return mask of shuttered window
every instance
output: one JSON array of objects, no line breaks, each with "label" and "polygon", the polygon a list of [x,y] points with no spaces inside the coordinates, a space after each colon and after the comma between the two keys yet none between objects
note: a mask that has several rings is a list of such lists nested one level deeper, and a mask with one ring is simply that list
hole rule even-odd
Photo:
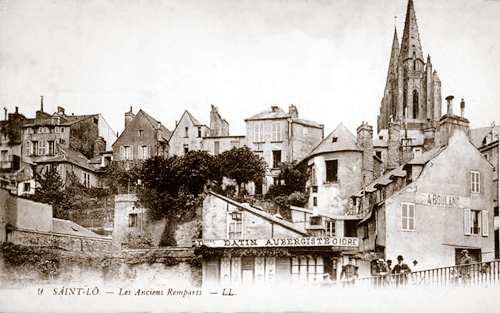
[{"label": "shuttered window", "polygon": [[470,235],[471,233],[471,210],[469,209],[464,209],[464,234],[466,235]]},{"label": "shuttered window", "polygon": [[464,209],[464,235],[481,235],[486,237],[489,235],[488,212],[487,210],[478,210]]},{"label": "shuttered window", "polygon": [[271,141],[282,141],[282,122],[273,122],[271,126],[272,126],[271,131]]},{"label": "shuttered window", "polygon": [[476,171],[471,171],[471,193],[479,193],[480,191],[480,172]]},{"label": "shuttered window", "polygon": [[264,123],[262,122],[258,123],[255,123],[254,126],[254,142],[264,142]]},{"label": "shuttered window", "polygon": [[415,229],[415,204],[407,203],[402,203],[402,230],[407,231],[414,231]]},{"label": "shuttered window", "polygon": [[483,210],[482,213],[482,227],[483,231],[482,234],[483,236],[487,236],[489,235],[488,220],[488,212],[487,210]]}]

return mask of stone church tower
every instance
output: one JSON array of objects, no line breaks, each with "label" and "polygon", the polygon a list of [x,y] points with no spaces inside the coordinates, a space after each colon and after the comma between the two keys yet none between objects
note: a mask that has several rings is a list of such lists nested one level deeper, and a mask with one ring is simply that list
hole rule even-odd
[{"label": "stone church tower", "polygon": [[389,123],[392,121],[406,124],[407,129],[419,130],[423,132],[435,132],[441,116],[441,83],[436,71],[432,67],[430,55],[425,61],[420,41],[413,1],[409,0],[407,8],[405,23],[401,45],[399,45],[396,29],[395,29],[389,66],[385,90],[380,109],[380,113],[377,119],[377,131],[384,129],[389,129]]}]

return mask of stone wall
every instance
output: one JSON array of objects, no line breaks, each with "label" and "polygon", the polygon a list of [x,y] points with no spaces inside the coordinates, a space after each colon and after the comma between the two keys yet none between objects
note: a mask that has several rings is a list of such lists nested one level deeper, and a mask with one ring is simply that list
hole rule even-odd
[{"label": "stone wall", "polygon": [[81,236],[74,236],[57,234],[12,228],[8,228],[7,235],[8,242],[25,246],[40,246],[53,247],[69,251],[79,251],[89,253],[97,253],[112,252],[112,239],[107,239],[93,238]]},{"label": "stone wall", "polygon": [[[39,287],[45,284],[55,284],[70,285],[78,287],[89,286],[97,286],[102,292],[107,288],[118,288],[135,287],[150,288],[158,286],[167,286],[171,287],[182,286],[200,287],[202,278],[201,263],[194,254],[193,249],[177,248],[170,249],[149,249],[125,250],[119,254],[90,255],[87,253],[53,250],[59,254],[58,270],[56,274],[50,277],[42,272],[37,264],[31,264],[13,265],[3,260],[3,249],[0,250],[0,285],[5,288],[14,288],[35,286]],[[41,248],[49,250],[51,248]]]}]

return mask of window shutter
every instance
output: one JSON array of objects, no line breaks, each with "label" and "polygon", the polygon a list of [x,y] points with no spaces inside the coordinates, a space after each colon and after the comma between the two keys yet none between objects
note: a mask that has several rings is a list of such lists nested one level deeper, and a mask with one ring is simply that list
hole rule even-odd
[{"label": "window shutter", "polygon": [[133,154],[133,146],[130,146],[130,152],[129,159],[132,160],[134,159]]},{"label": "window shutter", "polygon": [[467,235],[471,235],[471,213],[470,209],[464,209],[464,234]]},{"label": "window shutter", "polygon": [[488,225],[489,227],[488,220],[488,212],[487,210],[483,210],[482,213],[482,224],[483,236],[488,236],[489,234],[489,230]]},{"label": "window shutter", "polygon": [[478,179],[479,186],[478,187],[478,191],[479,193],[483,193],[483,191],[481,191],[485,188],[482,186],[486,186],[484,185],[484,181],[483,176],[485,176],[480,173],[482,172],[478,172],[477,175],[479,176]]},{"label": "window shutter", "polygon": [[469,192],[472,193],[473,191],[472,187],[473,177],[474,173],[472,172],[471,171],[469,176],[468,174],[467,184],[468,183]]},{"label": "window shutter", "polygon": [[254,142],[258,142],[259,140],[259,127],[260,127],[259,123],[255,123],[254,126]]},{"label": "window shutter", "polygon": [[121,160],[125,160],[125,150],[123,146],[120,146],[120,152]]},{"label": "window shutter", "polygon": [[262,123],[264,122],[260,123],[260,136],[259,140],[260,142],[264,142],[264,123]]},{"label": "window shutter", "polygon": [[146,159],[149,159],[150,157],[150,147],[148,144],[147,149],[147,155]]},{"label": "window shutter", "polygon": [[143,151],[144,147],[139,146],[138,153],[138,159],[140,160],[144,158]]},{"label": "window shutter", "polygon": [[282,139],[282,123],[280,122],[278,123],[277,124],[277,141],[281,141]]}]

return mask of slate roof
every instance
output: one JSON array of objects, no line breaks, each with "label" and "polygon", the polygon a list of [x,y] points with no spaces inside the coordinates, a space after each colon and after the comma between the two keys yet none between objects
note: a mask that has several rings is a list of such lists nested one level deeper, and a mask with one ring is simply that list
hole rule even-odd
[{"label": "slate roof", "polygon": [[[489,126],[487,127],[478,128],[474,129],[470,129],[469,137],[471,142],[476,148],[480,148],[485,137],[489,134],[493,127]],[[499,132],[500,127],[497,125],[498,126],[494,126],[494,133],[498,134]]]},{"label": "slate roof", "polygon": [[38,161],[35,163],[57,163],[68,162],[89,170],[94,171],[94,170],[89,164],[89,160],[82,154],[67,147],[57,144],[58,152],[56,156],[51,157],[44,160]]},{"label": "slate roof", "polygon": [[441,147],[436,147],[428,151],[427,151],[418,157],[411,160],[404,165],[423,165],[425,164],[434,158],[439,154],[446,149],[446,146],[439,146]]},{"label": "slate roof", "polygon": [[252,213],[265,219],[269,220],[286,228],[296,232],[302,235],[307,236],[307,232],[295,226],[294,224],[271,215],[264,211],[248,204],[243,204],[213,192],[209,193],[213,195],[242,209]]},{"label": "slate roof", "polygon": [[104,239],[108,239],[107,237],[101,236],[95,233],[90,230],[79,225],[71,221],[61,219],[53,218],[53,228],[52,232],[54,233],[68,235],[73,235],[89,237],[94,238]]},{"label": "slate roof", "polygon": [[290,118],[294,124],[295,123],[301,124],[307,126],[319,128],[324,128],[324,125],[309,120],[298,118],[294,118],[288,113],[287,113],[280,108],[276,106],[272,106],[272,107],[249,118],[245,119],[245,121],[255,120],[276,119],[285,119]]},{"label": "slate roof", "polygon": [[[306,158],[307,159],[313,156],[318,154],[331,152],[342,151],[363,151],[357,144],[357,138],[341,123],[337,128],[318,144]],[[333,142],[333,138],[337,138],[336,142]]]},{"label": "slate roof", "polygon": [[191,113],[186,110],[186,113],[189,117],[195,126],[207,126],[205,125],[200,123]]},{"label": "slate roof", "polygon": [[[154,129],[158,129],[158,124],[159,122],[144,111],[142,109],[138,112],[137,116],[139,113],[140,112],[142,112],[146,118],[152,125]],[[168,141],[170,138],[172,134],[172,132],[165,127],[162,122],[162,124],[159,126],[161,127],[162,135],[163,138]]]}]

